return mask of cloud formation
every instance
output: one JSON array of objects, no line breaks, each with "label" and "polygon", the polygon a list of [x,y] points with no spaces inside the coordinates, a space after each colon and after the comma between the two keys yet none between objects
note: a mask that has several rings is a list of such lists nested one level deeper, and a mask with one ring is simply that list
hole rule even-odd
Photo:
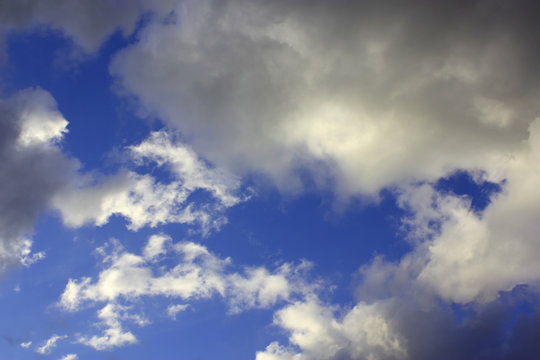
[{"label": "cloud formation", "polygon": [[307,301],[294,303],[277,312],[274,318],[274,324],[282,328],[289,335],[289,344],[285,346],[275,342],[256,354],[256,360],[282,360],[349,359],[353,360],[368,359],[386,360],[411,359],[420,360],[437,358],[445,360],[456,359],[496,359],[507,360],[519,358],[534,359],[539,346],[530,338],[539,322],[539,314],[536,306],[538,298],[525,287],[517,287],[513,291],[504,293],[495,301],[481,305],[474,303],[461,307],[421,303],[412,298],[398,297],[369,304],[360,302],[351,308],[326,305],[319,302]]},{"label": "cloud formation", "polygon": [[[414,249],[395,263],[378,257],[360,269],[361,280],[355,292],[359,301],[352,309],[302,301],[277,312],[273,323],[289,334],[289,343],[286,347],[275,342],[257,354],[257,360],[280,359],[451,359],[511,359],[525,355],[533,346],[529,341],[528,332],[538,324],[538,289],[540,273],[537,263],[540,204],[539,194],[535,188],[540,180],[538,168],[540,121],[531,123],[529,139],[499,170],[505,180],[501,185],[502,191],[493,195],[490,203],[482,210],[473,209],[470,198],[437,190],[435,184],[426,183],[400,187],[396,200],[407,213],[403,220],[405,234]],[[480,183],[485,180],[479,172],[475,179]]]},{"label": "cloud formation", "polygon": [[270,176],[284,189],[301,187],[298,170],[309,169],[318,183],[333,182],[338,193],[376,194],[381,188],[414,179],[434,180],[456,169],[485,169],[491,176],[507,153],[516,150],[527,137],[527,129],[537,116],[540,81],[536,64],[540,61],[538,3],[528,0],[498,2],[482,0],[434,3],[430,1],[337,1],[226,1],[180,1],[170,22],[152,22],[139,33],[139,41],[120,52],[111,64],[111,72],[122,90],[137,97],[142,108],[179,129],[191,139],[195,150],[216,164],[242,172],[263,172]]},{"label": "cloud formation", "polygon": [[[162,224],[172,223],[193,224],[200,225],[203,235],[220,228],[227,220],[223,214],[224,210],[246,200],[249,196],[242,193],[240,180],[227,172],[213,167],[202,160],[187,146],[176,139],[172,132],[159,131],[153,133],[139,144],[128,148],[128,157],[133,165],[142,169],[138,172],[125,169],[115,175],[105,176],[100,179],[82,173],[77,182],[54,197],[54,205],[61,213],[64,223],[71,227],[78,227],[91,223],[100,226],[106,224],[112,215],[122,215],[128,222],[128,229],[135,231],[144,226],[155,227]],[[148,167],[155,167],[170,173],[171,180],[158,181],[156,177],[148,173]],[[196,191],[210,194],[209,200],[201,199],[194,200],[192,196]]]},{"label": "cloud formation", "polygon": [[[125,329],[126,322],[131,322],[142,327],[149,322],[130,307],[118,303],[134,304],[139,299],[155,297],[165,297],[192,302],[198,299],[207,299],[219,294],[229,305],[229,312],[233,314],[255,308],[269,308],[278,303],[288,302],[309,295],[317,288],[318,284],[308,284],[305,276],[310,267],[308,263],[302,262],[296,265],[286,263],[271,271],[263,267],[245,268],[241,271],[231,271],[232,263],[230,258],[222,259],[208,251],[204,246],[191,242],[173,243],[170,237],[163,235],[153,235],[139,255],[127,252],[116,240],[99,250],[106,266],[95,280],[86,276],[78,280],[70,279],[59,301],[59,307],[69,311],[77,311],[85,307],[105,303],[104,307],[97,313],[104,334],[78,338],[78,342],[100,350],[131,344],[137,341],[133,333]],[[181,311],[185,310],[189,304],[169,306],[167,313],[173,318]]]},{"label": "cloud formation", "polygon": [[[302,276],[307,264],[286,264],[272,270],[257,266],[232,272],[230,259],[220,258],[198,243],[175,242],[163,235],[152,236],[140,254],[132,254],[113,242],[110,248],[101,248],[105,267],[96,278],[69,279],[59,303],[65,310],[76,311],[87,306],[98,307],[97,319],[101,334],[77,337],[77,341],[101,351],[138,342],[129,325],[145,326],[149,321],[131,304],[145,297],[169,297],[182,302],[164,310],[173,319],[199,299],[222,297],[232,313],[284,304],[274,315],[274,324],[289,336],[288,345],[275,342],[256,354],[257,359],[523,359],[539,350],[531,337],[540,322],[536,307],[524,315],[518,307],[535,305],[540,276],[539,246],[540,182],[540,73],[540,10],[533,0],[498,1],[482,0],[435,1],[309,1],[215,0],[108,2],[79,0],[42,3],[6,1],[0,4],[0,17],[7,29],[43,24],[61,30],[88,51],[95,51],[116,28],[130,34],[144,11],[157,11],[137,35],[134,42],[115,56],[110,68],[120,94],[136,97],[142,113],[162,119],[174,132],[156,131],[140,144],[127,148],[130,164],[116,175],[99,177],[81,174],[66,180],[77,165],[63,156],[58,146],[68,125],[50,95],[41,90],[28,90],[0,103],[0,179],[3,187],[0,193],[0,270],[16,263],[30,264],[44,255],[31,253],[29,236],[36,213],[52,204],[60,210],[66,226],[105,225],[114,214],[126,218],[130,230],[175,223],[200,225],[204,235],[225,223],[224,211],[247,198],[242,192],[240,174],[264,173],[283,190],[301,189],[305,169],[321,187],[330,184],[337,196],[362,195],[376,197],[382,188],[392,188],[399,206],[409,213],[403,225],[413,250],[394,263],[379,257],[361,268],[357,302],[350,307],[324,304]],[[473,174],[475,181],[498,183],[502,189],[481,212],[473,210],[469,199],[438,191],[434,182],[461,168]],[[46,354],[61,337],[54,336],[37,350]],[[146,169],[166,172],[159,180]],[[163,266],[163,259],[174,259],[174,267]],[[178,130],[191,146],[180,142]]]},{"label": "cloud formation", "polygon": [[[33,224],[36,217],[40,212],[52,207],[59,210],[66,226],[79,227],[90,222],[100,226],[106,223],[112,215],[122,215],[127,219],[131,230],[168,223],[197,224],[203,234],[219,229],[227,220],[223,213],[225,209],[247,199],[248,195],[242,193],[239,179],[204,162],[188,147],[181,143],[171,134],[157,132],[141,143],[128,149],[132,165],[143,169],[139,172],[124,169],[115,175],[97,176],[80,172],[78,160],[67,157],[62,151],[61,142],[67,131],[68,122],[57,109],[57,104],[49,93],[39,88],[21,90],[10,98],[0,100],[0,181],[3,185],[0,194],[0,273],[17,264],[28,266],[44,257],[44,252],[31,253]],[[164,168],[171,173],[171,182],[161,182],[146,172],[151,167]],[[208,200],[191,198],[193,192],[201,192],[210,194]]]},{"label": "cloud formation", "polygon": [[67,183],[71,173],[75,172],[78,166],[77,162],[64,156],[58,144],[66,132],[67,122],[59,112],[55,101],[49,93],[38,88],[21,90],[10,98],[0,100],[0,168],[0,181],[2,185],[0,191],[0,273],[16,264],[29,265],[43,257],[44,253],[31,254],[31,238],[35,217],[49,206],[52,198]]},{"label": "cloud formation", "polygon": [[335,308],[326,307],[314,301],[294,303],[275,313],[274,323],[289,332],[289,343],[302,350],[299,352],[292,347],[283,347],[276,342],[272,343],[263,351],[257,353],[256,360],[315,359],[403,359],[406,352],[400,338],[392,330],[381,310],[382,304],[367,305],[359,303],[341,319],[336,319],[334,315]]},{"label": "cloud formation", "polygon": [[79,358],[77,354],[70,353],[72,354],[67,354],[61,358],[59,359],[62,360],[78,360]]},{"label": "cloud formation", "polygon": [[36,352],[42,355],[49,355],[56,346],[56,343],[61,340],[67,339],[67,335],[54,335],[46,341],[43,346],[36,348]]}]

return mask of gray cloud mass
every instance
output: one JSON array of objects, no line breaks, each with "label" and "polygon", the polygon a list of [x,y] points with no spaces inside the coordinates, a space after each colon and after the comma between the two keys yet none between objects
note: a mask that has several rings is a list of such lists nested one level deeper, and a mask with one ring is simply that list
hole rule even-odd
[{"label": "gray cloud mass", "polygon": [[[32,234],[33,224],[38,213],[48,207],[53,194],[63,187],[72,171],[77,168],[77,163],[65,157],[58,148],[51,143],[57,135],[54,131],[65,128],[66,123],[56,109],[56,103],[48,93],[40,89],[26,89],[8,99],[0,100],[0,176],[0,272],[19,262],[31,261],[31,258],[26,259],[31,243],[28,237]],[[47,123],[52,126],[47,130]]]},{"label": "gray cloud mass", "polygon": [[306,166],[321,184],[329,177],[335,182],[337,193],[375,194],[383,187],[417,179],[436,179],[457,168],[470,169],[481,168],[493,174],[503,155],[518,148],[527,137],[528,126],[538,115],[540,40],[537,4],[531,1],[459,1],[455,2],[409,1],[335,1],[183,1],[176,7],[176,21],[151,24],[140,33],[138,42],[121,51],[110,66],[122,90],[137,97],[145,110],[155,114],[190,137],[196,150],[211,160],[241,172],[260,171],[272,177],[282,189],[301,187],[296,171]]}]

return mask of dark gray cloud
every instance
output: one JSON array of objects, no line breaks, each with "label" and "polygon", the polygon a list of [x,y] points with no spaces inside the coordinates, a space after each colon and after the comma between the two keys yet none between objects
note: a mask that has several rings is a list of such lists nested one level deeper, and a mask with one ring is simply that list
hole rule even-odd
[{"label": "dark gray cloud", "polygon": [[32,262],[31,254],[25,253],[30,250],[32,229],[34,221],[38,213],[46,208],[55,192],[67,183],[70,174],[76,170],[77,163],[66,158],[53,143],[58,140],[62,130],[67,124],[56,109],[56,104],[49,94],[39,89],[26,89],[9,99],[0,100],[0,181],[0,272],[14,264]]},{"label": "dark gray cloud", "polygon": [[394,325],[396,329],[403,337],[407,343],[408,359],[423,360],[438,358],[442,360],[461,359],[465,360],[474,359],[499,359],[503,360],[518,359],[536,359],[538,345],[530,340],[539,324],[538,298],[524,286],[518,286],[511,291],[502,293],[498,299],[487,304],[480,305],[472,303],[467,305],[451,307],[445,306],[426,309],[416,305],[407,304],[403,302],[397,305],[398,310],[394,310]]}]

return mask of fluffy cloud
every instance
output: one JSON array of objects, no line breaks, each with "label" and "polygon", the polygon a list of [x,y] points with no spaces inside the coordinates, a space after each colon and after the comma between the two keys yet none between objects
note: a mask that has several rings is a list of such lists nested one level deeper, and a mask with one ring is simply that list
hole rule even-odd
[{"label": "fluffy cloud", "polygon": [[78,164],[64,156],[57,145],[66,131],[67,122],[58,111],[56,103],[49,93],[40,89],[25,89],[7,99],[0,100],[0,160],[2,164],[0,168],[0,182],[2,186],[0,192],[0,272],[17,263],[28,265],[44,257],[43,253],[31,254],[31,237],[34,220],[38,213],[50,205],[52,197],[66,185],[72,173],[76,171]]},{"label": "fluffy cloud", "polygon": [[[236,313],[253,308],[269,308],[280,302],[286,302],[309,295],[317,288],[317,284],[308,284],[305,276],[310,264],[302,263],[296,266],[284,264],[271,272],[264,267],[246,268],[240,272],[231,271],[232,261],[228,258],[222,259],[211,253],[204,246],[190,242],[173,243],[171,239],[164,235],[155,235],[150,238],[141,255],[126,252],[116,240],[100,249],[106,268],[102,270],[96,280],[87,277],[77,280],[70,279],[58,303],[62,308],[71,311],[77,311],[83,307],[103,303],[107,304],[98,312],[99,323],[104,329],[102,336],[80,337],[79,342],[99,350],[130,344],[136,342],[136,337],[122,326],[127,322],[133,322],[140,326],[146,325],[148,321],[138,315],[129,307],[119,305],[119,301],[135,303],[137,299],[152,297],[166,297],[190,301],[209,298],[219,294],[229,305],[230,313]],[[173,318],[181,311],[185,310],[190,304],[169,306],[167,312]],[[166,265],[172,263],[172,268]]]},{"label": "fluffy cloud", "polygon": [[[155,166],[163,168],[171,174],[172,180],[168,182],[161,182],[151,175],[125,170],[115,175],[104,177],[100,180],[87,176],[81,176],[78,183],[58,194],[54,200],[54,206],[60,210],[65,224],[72,227],[77,227],[90,223],[100,226],[106,223],[112,215],[121,215],[129,221],[128,228],[135,231],[146,225],[153,227],[167,223],[199,224],[204,234],[218,228],[228,221],[222,214],[225,209],[247,199],[247,195],[241,195],[239,179],[219,169],[210,166],[201,159],[188,147],[180,142],[172,135],[164,131],[153,132],[145,141],[128,149],[128,156],[138,167]],[[189,197],[197,190],[211,194],[209,201],[202,199],[195,201]]]},{"label": "fluffy cloud", "polygon": [[363,296],[389,296],[388,288],[402,291],[413,284],[423,291],[429,291],[449,302],[466,303],[473,301],[490,302],[497,298],[500,291],[508,291],[520,284],[527,284],[532,288],[539,286],[540,269],[534,255],[540,250],[537,235],[539,231],[540,195],[535,186],[540,180],[539,158],[540,120],[531,123],[529,140],[521,150],[509,155],[509,159],[499,167],[500,175],[505,179],[502,185],[502,192],[494,195],[486,209],[480,212],[472,210],[470,199],[439,192],[430,184],[402,188],[398,202],[411,213],[404,221],[408,232],[408,237],[416,249],[396,264],[386,263],[380,259],[363,268],[364,280],[363,288],[359,290]]},{"label": "fluffy cloud", "polygon": [[359,303],[341,319],[336,319],[332,308],[324,306],[315,301],[308,301],[295,303],[277,312],[273,322],[288,332],[290,343],[302,351],[298,352],[291,347],[286,348],[276,343],[270,344],[265,351],[257,352],[256,360],[276,360],[293,359],[297,360],[320,359],[400,359],[405,358],[406,352],[399,336],[394,333],[385,317],[385,311],[382,303],[370,305]]},{"label": "fluffy cloud", "polygon": [[524,287],[519,287],[510,292],[502,293],[497,300],[484,304],[472,304],[462,307],[443,306],[418,302],[411,298],[399,297],[369,304],[360,302],[351,309],[325,305],[317,301],[305,301],[292,304],[277,312],[273,321],[289,335],[289,346],[284,346],[274,341],[255,356],[257,360],[361,359],[382,360],[413,359],[417,360],[432,359],[513,359],[517,358],[534,359],[538,346],[531,336],[540,319],[536,304],[538,299]]},{"label": "fluffy cloud", "polygon": [[129,316],[126,312],[127,308],[116,304],[108,304],[98,311],[98,317],[105,328],[102,336],[93,336],[89,338],[85,337],[81,337],[77,340],[83,344],[94,348],[97,350],[104,350],[119,346],[123,346],[136,343],[137,341],[135,337],[131,332],[123,330],[120,320],[135,320],[140,325],[144,325],[144,321],[138,317]]},{"label": "fluffy cloud", "polygon": [[397,1],[295,1],[197,1],[181,1],[175,11],[175,19],[165,23],[155,21],[141,31],[138,42],[121,51],[112,62],[111,71],[124,91],[136,96],[145,110],[157,115],[192,139],[195,150],[215,163],[240,171],[261,171],[271,176],[283,188],[299,186],[298,170],[309,168],[317,181],[325,182],[329,173],[340,193],[376,194],[382,187],[415,179],[435,180],[457,168],[495,171],[500,160],[507,152],[517,149],[526,138],[528,127],[538,113],[539,78],[536,65],[540,60],[540,40],[535,29],[539,21],[536,1],[497,2],[481,0],[437,3],[421,0],[404,3]]},{"label": "fluffy cloud", "polygon": [[[397,195],[398,203],[408,214],[403,219],[403,230],[413,249],[397,262],[387,262],[380,256],[360,269],[361,280],[356,292],[359,302],[351,309],[323,305],[319,302],[302,301],[288,306],[276,313],[274,323],[289,334],[289,346],[273,343],[257,354],[258,360],[273,359],[457,359],[509,359],[524,356],[528,349],[536,349],[527,335],[538,322],[537,304],[540,269],[537,263],[540,204],[539,194],[536,187],[540,180],[539,157],[540,121],[536,120],[530,125],[528,141],[499,165],[499,175],[506,180],[501,184],[502,191],[493,195],[486,209],[473,209],[470,198],[438,190],[434,184],[427,183],[400,187]],[[485,173],[476,173],[474,178],[484,189]]]}]

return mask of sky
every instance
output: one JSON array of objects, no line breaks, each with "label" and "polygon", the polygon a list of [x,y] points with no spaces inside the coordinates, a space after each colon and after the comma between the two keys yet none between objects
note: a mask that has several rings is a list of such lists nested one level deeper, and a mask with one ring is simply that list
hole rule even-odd
[{"label": "sky", "polygon": [[540,5],[534,0],[377,0],[115,0],[0,0],[0,358],[78,360],[107,359],[402,360],[535,359],[540,350],[540,189]]}]

